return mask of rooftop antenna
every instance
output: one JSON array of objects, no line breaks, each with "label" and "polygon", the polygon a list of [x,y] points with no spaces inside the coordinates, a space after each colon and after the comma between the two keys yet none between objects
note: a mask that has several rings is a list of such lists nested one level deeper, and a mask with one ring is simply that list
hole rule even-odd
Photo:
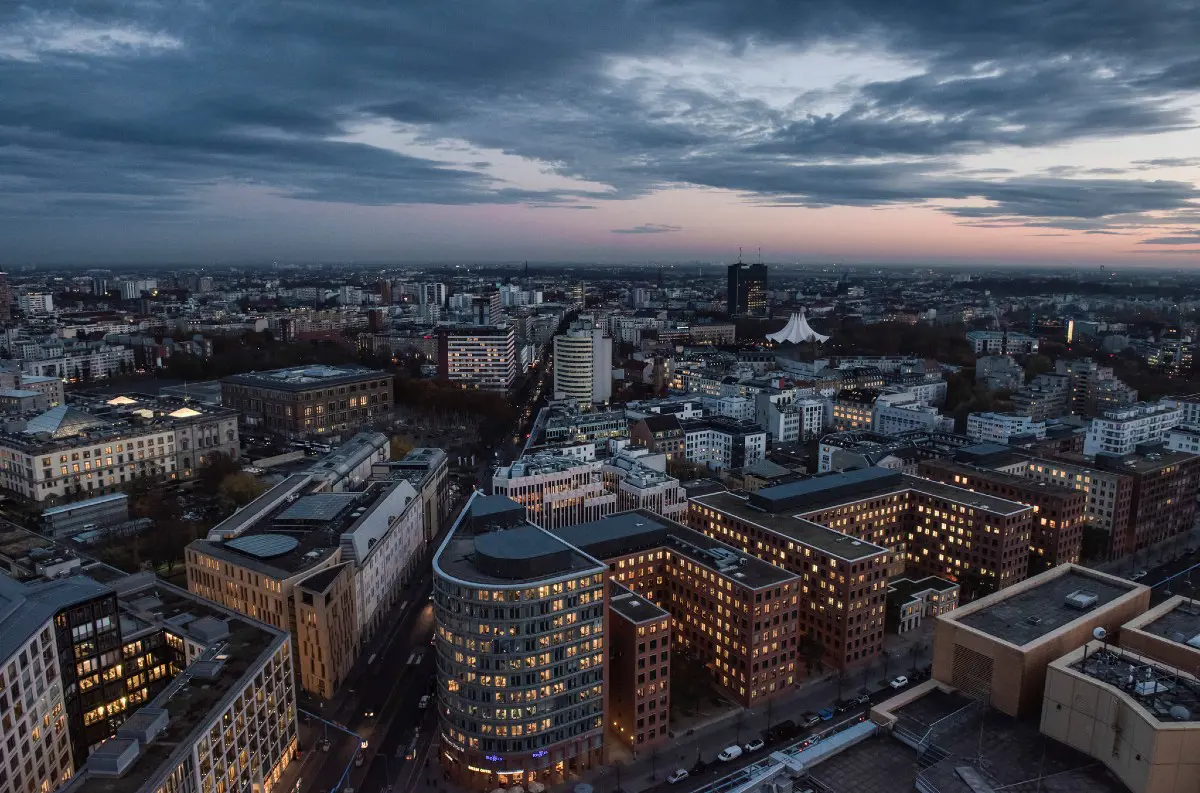
[{"label": "rooftop antenna", "polygon": [[761,246],[759,247],[758,248],[758,264],[763,264],[762,250]]},{"label": "rooftop antenna", "polygon": [[743,251],[742,247],[739,247],[739,252],[737,261],[738,265],[743,263]]}]

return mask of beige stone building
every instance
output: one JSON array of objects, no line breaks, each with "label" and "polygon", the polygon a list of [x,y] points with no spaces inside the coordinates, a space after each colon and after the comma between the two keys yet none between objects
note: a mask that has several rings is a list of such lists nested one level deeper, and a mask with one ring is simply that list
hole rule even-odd
[{"label": "beige stone building", "polygon": [[1045,697],[1042,705],[1041,730],[1047,736],[1098,759],[1135,793],[1177,793],[1200,790],[1200,703],[1200,680],[1178,669],[1123,649],[1103,647],[1098,641],[1072,651],[1050,664],[1046,672]]},{"label": "beige stone building", "polygon": [[938,617],[934,647],[933,678],[1010,715],[1021,716],[1037,713],[1045,690],[1046,667],[1052,662],[1080,647],[1092,637],[1094,629],[1103,626],[1111,637],[1117,636],[1121,626],[1149,608],[1149,588],[1077,565],[1062,565]]}]

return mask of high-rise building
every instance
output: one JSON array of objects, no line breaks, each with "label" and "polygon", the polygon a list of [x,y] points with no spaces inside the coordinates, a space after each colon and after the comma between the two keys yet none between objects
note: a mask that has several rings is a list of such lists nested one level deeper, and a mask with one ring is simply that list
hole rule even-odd
[{"label": "high-rise building", "polygon": [[13,295],[11,286],[8,281],[5,273],[0,272],[0,322],[6,323],[10,321],[12,317],[12,309]]},{"label": "high-rise building", "polygon": [[517,785],[561,783],[604,763],[605,693],[608,664],[606,597],[607,565],[525,519],[525,508],[505,496],[485,496],[476,492],[432,559],[440,755],[443,769],[454,783],[479,792]]},{"label": "high-rise building", "polygon": [[609,401],[612,394],[612,341],[601,327],[581,327],[569,329],[567,333],[554,337],[554,391],[556,398],[567,398],[586,403],[600,403]]},{"label": "high-rise building", "polygon": [[737,262],[728,266],[727,281],[727,297],[728,313],[732,316],[766,316],[768,309],[767,291],[768,285],[768,267],[761,263],[750,264]]},{"label": "high-rise building", "polygon": [[517,346],[514,326],[467,325],[439,328],[439,376],[461,387],[487,391],[506,392],[511,388],[518,372]]},{"label": "high-rise building", "polygon": [[54,313],[53,295],[46,293],[38,293],[26,293],[18,295],[17,300],[18,307],[27,317],[48,315]]}]

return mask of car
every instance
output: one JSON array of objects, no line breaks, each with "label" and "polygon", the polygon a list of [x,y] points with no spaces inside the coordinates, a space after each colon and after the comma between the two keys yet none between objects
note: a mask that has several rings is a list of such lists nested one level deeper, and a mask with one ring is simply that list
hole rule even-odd
[{"label": "car", "polygon": [[430,699],[430,695],[423,695],[420,699],[418,703],[418,708],[423,710],[429,707]]},{"label": "car", "polygon": [[375,710],[368,710],[364,712],[364,718],[370,719],[375,717]]},{"label": "car", "polygon": [[1139,581],[1148,576],[1148,570],[1143,569],[1136,572],[1131,576],[1131,580],[1135,581]]},{"label": "car", "polygon": [[365,757],[363,752],[360,751],[355,754],[354,763],[355,767],[360,767],[363,765]]},{"label": "car", "polygon": [[901,675],[892,679],[889,683],[892,689],[901,689],[908,685],[908,677]]},{"label": "car", "polygon": [[670,784],[675,784],[687,779],[689,776],[689,772],[684,769],[677,769],[667,776],[667,782]]},{"label": "car", "polygon": [[814,726],[820,723],[821,717],[816,713],[812,711],[807,711],[801,715],[801,723],[805,728]]},{"label": "car", "polygon": [[869,694],[864,693],[857,696],[854,700],[854,704],[861,706],[865,705],[870,704],[871,699]]},{"label": "car", "polygon": [[321,751],[325,752],[329,752],[331,747],[331,741],[326,738],[321,743]]},{"label": "car", "polygon": [[818,711],[819,718],[823,721],[828,721],[832,719],[835,714],[834,710],[827,708],[823,708]]},{"label": "car", "polygon": [[854,705],[854,701],[850,700],[838,700],[834,705],[833,711],[837,714],[845,713],[850,710]]},{"label": "car", "polygon": [[796,734],[797,730],[796,724],[791,720],[785,720],[772,725],[764,733],[766,740],[771,741],[783,740],[791,737]]},{"label": "car", "polygon": [[740,757],[743,753],[742,747],[737,745],[731,745],[723,750],[717,755],[717,759],[722,762],[730,762]]},{"label": "car", "polygon": [[752,753],[760,750],[765,747],[765,743],[762,739],[756,738],[745,744],[743,748],[746,753]]}]

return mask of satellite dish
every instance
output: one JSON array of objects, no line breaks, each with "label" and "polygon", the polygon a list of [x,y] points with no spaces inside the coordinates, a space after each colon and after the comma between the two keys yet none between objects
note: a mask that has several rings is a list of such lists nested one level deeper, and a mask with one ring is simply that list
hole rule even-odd
[{"label": "satellite dish", "polygon": [[1107,634],[1105,628],[1100,625],[1093,630],[1092,634],[1094,638],[1101,641],[1105,639]]}]

